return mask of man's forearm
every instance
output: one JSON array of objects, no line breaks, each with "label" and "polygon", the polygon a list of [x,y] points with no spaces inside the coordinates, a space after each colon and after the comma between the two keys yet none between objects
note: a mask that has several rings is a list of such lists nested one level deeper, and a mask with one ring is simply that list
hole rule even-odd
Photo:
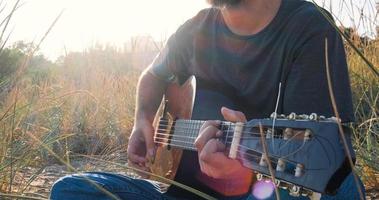
[{"label": "man's forearm", "polygon": [[167,83],[161,80],[147,70],[145,70],[140,77],[137,87],[136,103],[135,120],[135,126],[140,122],[146,122],[146,120],[151,123],[153,122],[155,114],[157,110],[162,99],[162,97],[167,87]]}]

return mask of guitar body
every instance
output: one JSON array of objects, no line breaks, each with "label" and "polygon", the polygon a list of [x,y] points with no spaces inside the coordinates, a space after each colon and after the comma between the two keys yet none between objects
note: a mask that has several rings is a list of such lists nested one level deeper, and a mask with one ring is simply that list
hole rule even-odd
[{"label": "guitar body", "polygon": [[[174,119],[191,119],[195,96],[196,86],[196,82],[194,77],[192,77],[188,80],[181,86],[177,84],[170,84],[167,89],[166,93],[161,103],[154,121],[154,126],[156,130],[160,128],[158,124],[159,118],[163,116],[168,119],[167,126],[171,126]],[[155,158],[153,164],[149,167],[152,173],[169,179],[174,180],[177,170],[181,160],[183,150],[176,148],[171,148],[167,146],[158,144]],[[169,138],[169,133],[167,133],[167,141]],[[152,176],[151,179],[155,179]]]}]

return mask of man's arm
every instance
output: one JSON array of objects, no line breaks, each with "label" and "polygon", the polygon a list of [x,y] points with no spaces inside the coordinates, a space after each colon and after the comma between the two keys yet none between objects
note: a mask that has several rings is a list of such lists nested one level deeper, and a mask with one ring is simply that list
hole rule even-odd
[{"label": "man's arm", "polygon": [[155,153],[155,147],[153,139],[153,135],[154,131],[152,124],[157,110],[168,83],[160,79],[156,76],[151,73],[148,67],[142,74],[139,79],[137,87],[136,101],[135,120],[132,132],[129,140],[127,152],[128,158],[128,165],[147,171],[146,162],[148,157],[153,157]]},{"label": "man's arm", "polygon": [[135,119],[136,119],[135,123],[138,124],[139,121],[147,121],[152,123],[155,115],[164,93],[168,84],[164,81],[159,78],[151,72],[149,68],[143,72],[140,77],[137,87],[136,104]]}]

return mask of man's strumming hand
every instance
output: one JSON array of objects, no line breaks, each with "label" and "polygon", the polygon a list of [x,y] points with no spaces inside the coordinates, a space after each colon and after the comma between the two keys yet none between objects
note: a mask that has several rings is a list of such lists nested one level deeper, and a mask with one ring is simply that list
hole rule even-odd
[{"label": "man's strumming hand", "polygon": [[[134,126],[131,135],[129,139],[127,151],[128,163],[129,166],[145,171],[149,171],[149,168],[147,166],[148,158],[154,157],[155,151],[155,147],[153,139],[154,130],[152,125],[150,121],[146,120],[139,120]],[[142,173],[137,173],[144,178],[148,177],[146,174]]]}]

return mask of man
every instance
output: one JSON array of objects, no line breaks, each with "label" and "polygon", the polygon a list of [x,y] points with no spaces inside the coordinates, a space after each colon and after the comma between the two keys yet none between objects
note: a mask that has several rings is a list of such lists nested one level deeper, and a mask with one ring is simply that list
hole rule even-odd
[{"label": "man", "polygon": [[[225,108],[220,111],[226,120],[235,122],[256,118],[267,118],[275,109],[277,95],[280,90],[280,101],[277,112],[287,114],[292,112],[308,114],[317,113],[328,117],[334,116],[328,91],[325,67],[325,39],[328,38],[329,63],[331,67],[332,81],[341,118],[344,123],[354,121],[350,88],[344,49],[339,35],[313,4],[300,0],[208,0],[212,8],[203,10],[180,27],[170,38],[165,48],[140,78],[137,91],[137,101],[134,127],[129,141],[128,152],[129,165],[147,171],[147,160],[155,154],[152,122],[162,96],[168,84],[175,81],[182,83],[191,75],[195,75],[198,81],[197,87],[226,92],[233,94],[241,112]],[[173,199],[179,198],[196,199],[197,197],[179,190],[162,194],[156,186],[148,181],[107,173],[87,173],[87,174],[67,176],[59,180],[53,187],[51,199],[112,199],[92,184],[88,184],[88,179],[99,185],[117,197],[123,199]],[[209,121],[204,124],[196,141],[196,146],[199,156],[191,162],[201,169],[201,177],[218,183],[240,184],[243,192],[234,194],[230,197],[223,196],[221,191],[211,187],[203,190],[221,199],[254,199],[245,183],[239,183],[246,177],[252,177],[252,172],[243,167],[239,161],[227,158],[224,153],[225,148],[217,139],[218,125],[216,121]],[[335,196],[323,195],[322,199],[360,199],[352,175],[348,175]],[[195,187],[202,182],[189,173],[182,183]],[[281,190],[281,199],[290,199],[289,194]],[[293,199],[306,199],[302,197]]]}]

